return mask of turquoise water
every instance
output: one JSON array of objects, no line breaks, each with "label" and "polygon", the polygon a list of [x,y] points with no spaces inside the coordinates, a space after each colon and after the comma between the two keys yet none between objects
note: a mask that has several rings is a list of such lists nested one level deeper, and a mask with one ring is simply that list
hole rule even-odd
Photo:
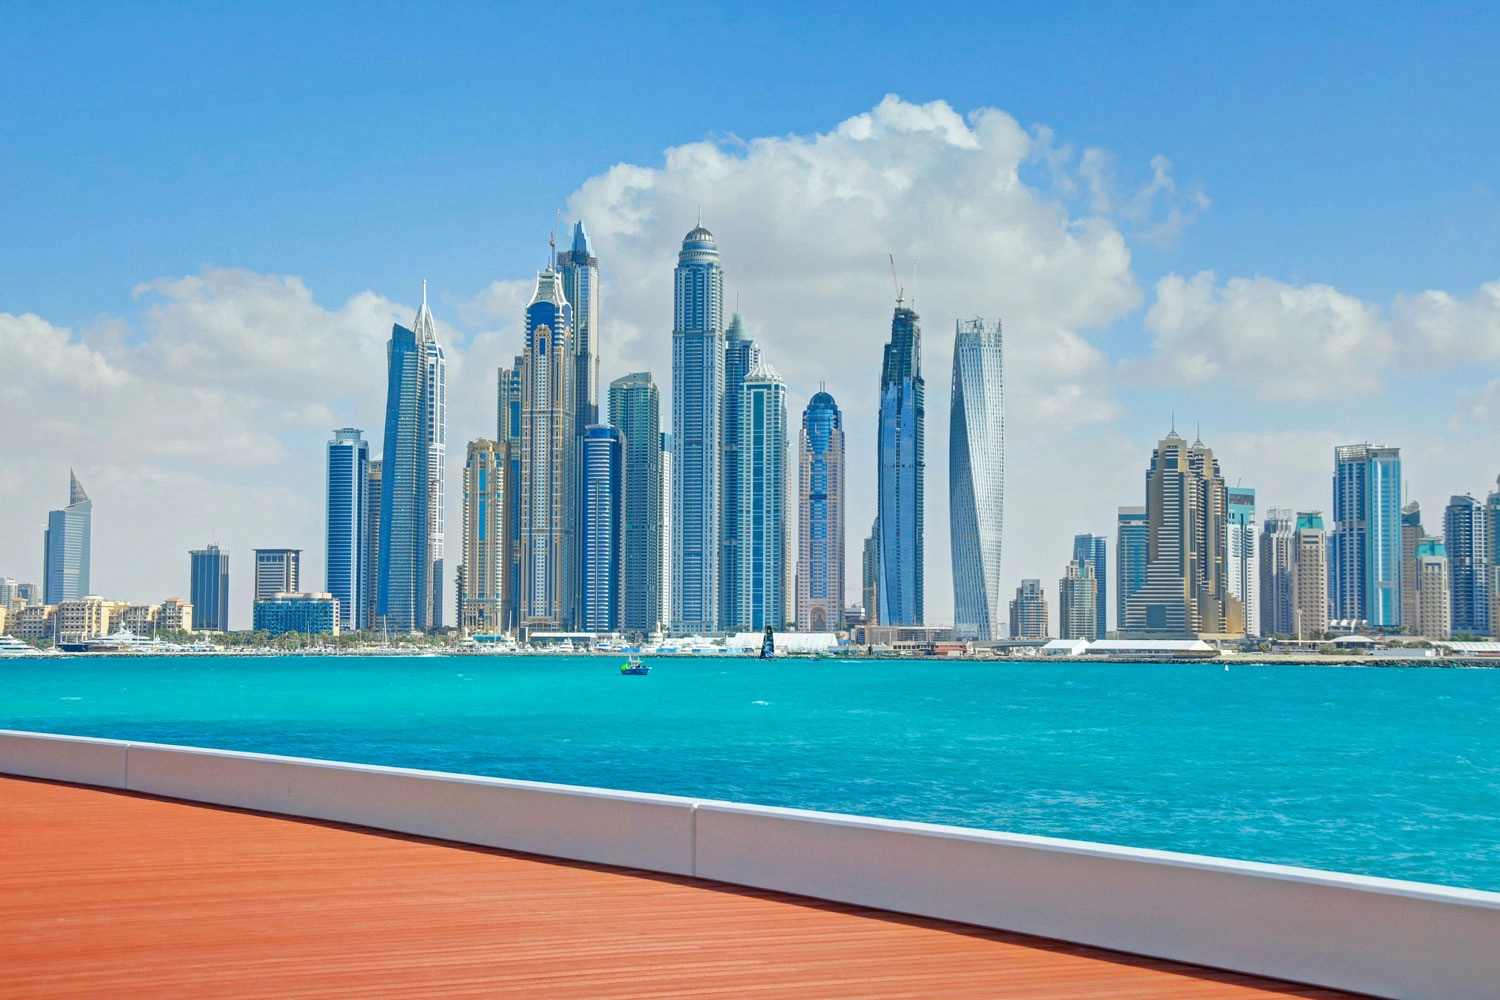
[{"label": "turquoise water", "polygon": [[0,727],[208,746],[745,801],[1066,837],[1500,890],[1500,670],[1106,664],[784,661],[763,667],[753,660],[654,658],[649,678],[619,677],[613,659],[576,657],[284,658],[0,660]]}]

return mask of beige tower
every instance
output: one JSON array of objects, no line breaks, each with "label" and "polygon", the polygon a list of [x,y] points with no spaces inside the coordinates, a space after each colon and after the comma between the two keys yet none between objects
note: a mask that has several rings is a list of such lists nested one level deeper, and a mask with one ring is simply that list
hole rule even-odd
[{"label": "beige tower", "polygon": [[1293,600],[1291,633],[1301,638],[1315,638],[1328,630],[1327,540],[1321,511],[1298,512],[1293,538]]},{"label": "beige tower", "polygon": [[463,480],[463,543],[462,582],[459,598],[460,627],[464,635],[501,633],[509,619],[507,580],[511,553],[506,527],[506,477],[508,446],[492,440],[481,439],[468,443]]}]

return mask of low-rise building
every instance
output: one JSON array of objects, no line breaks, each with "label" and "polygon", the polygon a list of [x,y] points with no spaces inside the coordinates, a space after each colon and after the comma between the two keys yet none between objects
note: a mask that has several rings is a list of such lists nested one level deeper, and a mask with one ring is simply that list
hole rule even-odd
[{"label": "low-rise building", "polygon": [[194,605],[179,598],[172,597],[165,600],[159,607],[156,619],[156,625],[159,630],[173,632],[189,632],[193,630],[194,612]]},{"label": "low-rise building", "polygon": [[331,593],[300,593],[278,592],[268,597],[255,599],[253,611],[253,626],[256,631],[267,631],[273,636],[291,632],[310,634],[339,634],[339,602]]},{"label": "low-rise building", "polygon": [[13,618],[7,620],[8,632],[18,638],[34,642],[52,638],[56,606],[41,604],[29,604],[16,613]]},{"label": "low-rise building", "polygon": [[97,595],[88,595],[77,599],[62,601],[57,605],[53,626],[53,637],[58,644],[80,642],[109,634],[124,615],[129,605],[124,602],[107,601]]},{"label": "low-rise building", "polygon": [[152,632],[156,624],[159,609],[159,605],[129,605],[123,611],[117,624],[119,628],[126,629],[138,635],[147,635]]}]

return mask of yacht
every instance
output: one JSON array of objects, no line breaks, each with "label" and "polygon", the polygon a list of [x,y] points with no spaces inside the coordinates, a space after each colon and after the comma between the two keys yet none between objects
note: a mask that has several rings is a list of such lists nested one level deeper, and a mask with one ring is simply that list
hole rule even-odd
[{"label": "yacht", "polygon": [[0,656],[40,655],[42,651],[10,635],[0,635]]}]

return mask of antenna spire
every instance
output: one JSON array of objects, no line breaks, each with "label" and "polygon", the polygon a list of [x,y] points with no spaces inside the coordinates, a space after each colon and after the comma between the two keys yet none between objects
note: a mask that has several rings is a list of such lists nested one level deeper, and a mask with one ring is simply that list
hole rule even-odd
[{"label": "antenna spire", "polygon": [[422,284],[422,304],[425,308],[427,305],[427,286],[428,282],[427,279],[423,279]]}]

